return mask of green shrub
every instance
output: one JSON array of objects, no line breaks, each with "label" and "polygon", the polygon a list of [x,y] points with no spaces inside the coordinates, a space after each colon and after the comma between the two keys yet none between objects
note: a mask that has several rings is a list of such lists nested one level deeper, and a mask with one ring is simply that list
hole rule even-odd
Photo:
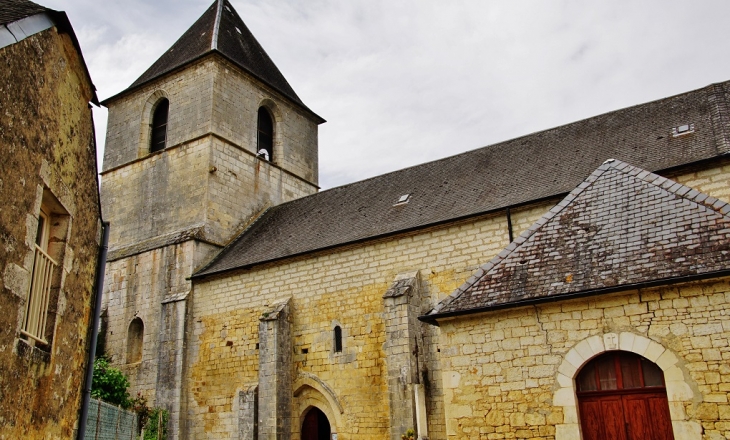
[{"label": "green shrub", "polygon": [[120,406],[126,409],[130,407],[131,403],[128,391],[129,381],[125,374],[118,369],[110,366],[107,358],[99,357],[94,361],[93,378],[91,396],[104,401],[108,403]]}]

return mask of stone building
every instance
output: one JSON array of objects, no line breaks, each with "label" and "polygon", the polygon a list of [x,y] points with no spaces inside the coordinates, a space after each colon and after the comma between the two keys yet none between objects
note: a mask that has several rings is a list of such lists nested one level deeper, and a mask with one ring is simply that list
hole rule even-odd
[{"label": "stone building", "polygon": [[[676,338],[629,316],[643,307],[617,291],[605,292],[609,307],[628,307],[619,321],[612,320],[619,308],[586,320],[593,328],[561,338],[535,365],[521,364],[515,344],[515,336],[493,322],[515,313],[533,313],[571,305],[536,304],[490,315],[440,316],[436,307],[477,271],[544,216],[608,159],[616,159],[730,202],[728,159],[730,141],[727,83],[718,84],[321,192],[317,188],[317,126],[324,121],[303,104],[226,0],[217,0],[167,52],[129,88],[104,102],[110,111],[102,184],[103,211],[113,225],[105,294],[107,352],[132,378],[134,388],[171,411],[171,429],[176,438],[397,439],[411,427],[423,438],[552,438],[574,434],[580,425],[565,404],[576,401],[574,387],[553,396],[555,382],[560,367],[587,338],[614,334],[618,340],[649,341],[673,352],[693,397],[668,400],[684,410],[672,409],[676,439],[704,428],[707,436],[722,432],[729,416],[715,402],[727,388],[727,352],[677,347],[702,336],[685,322]],[[689,362],[704,363],[715,374],[709,387],[688,373]],[[535,391],[529,368],[553,372],[553,383],[541,376]],[[699,325],[717,311],[687,309]],[[492,338],[510,339],[511,346],[495,346]],[[509,410],[499,405],[515,400],[523,403]],[[532,334],[534,345],[544,347],[549,343]],[[503,411],[490,420],[490,404]],[[524,423],[511,421],[512,414],[523,414]],[[504,323],[510,330],[522,320]],[[495,334],[484,336],[480,324]],[[712,264],[723,265],[721,253]]]},{"label": "stone building", "polygon": [[0,439],[66,439],[73,437],[80,411],[89,346],[101,222],[93,122],[90,107],[97,99],[74,32],[65,13],[51,10],[24,0],[2,0],[0,4],[0,112],[0,150],[3,158],[0,164],[0,378]]}]

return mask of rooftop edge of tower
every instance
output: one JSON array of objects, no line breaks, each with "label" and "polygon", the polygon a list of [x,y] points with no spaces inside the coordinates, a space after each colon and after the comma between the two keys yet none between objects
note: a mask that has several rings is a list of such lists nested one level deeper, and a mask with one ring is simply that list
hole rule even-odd
[{"label": "rooftop edge of tower", "polygon": [[272,88],[294,104],[315,118],[318,124],[326,122],[323,118],[316,114],[303,103],[263,48],[258,42],[228,0],[215,0],[193,25],[135,81],[126,89],[102,101],[102,105],[106,106],[120,97],[127,95],[158,79],[173,73],[211,54],[217,54],[267,86]]}]

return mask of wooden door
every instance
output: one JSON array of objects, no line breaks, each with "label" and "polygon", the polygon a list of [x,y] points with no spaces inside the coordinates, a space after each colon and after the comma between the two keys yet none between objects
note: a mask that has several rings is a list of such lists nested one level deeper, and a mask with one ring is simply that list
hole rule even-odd
[{"label": "wooden door", "polygon": [[302,424],[301,437],[302,440],[330,440],[330,430],[331,430],[329,422],[325,414],[320,410],[312,407],[306,415]]},{"label": "wooden door", "polygon": [[674,440],[666,392],[661,371],[656,365],[638,355],[622,352],[612,352],[598,357],[583,367],[577,378],[580,417],[584,440]]}]

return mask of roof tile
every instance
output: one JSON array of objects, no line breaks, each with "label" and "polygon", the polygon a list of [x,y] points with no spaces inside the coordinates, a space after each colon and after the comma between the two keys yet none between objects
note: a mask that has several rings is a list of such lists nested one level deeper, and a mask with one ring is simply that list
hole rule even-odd
[{"label": "roof tile", "polygon": [[726,215],[729,205],[712,197],[696,197],[697,203],[681,196],[689,192],[686,186],[673,182],[668,190],[655,185],[656,175],[634,167],[621,167],[618,161],[606,171],[599,168],[592,174],[593,183],[586,188],[578,187],[571,194],[574,200],[562,211],[548,213],[521,235],[524,242],[512,250],[501,253],[484,266],[485,273],[465,283],[428,314],[432,317],[447,313],[456,314],[507,306],[624,285],[634,285],[660,280],[711,273],[730,269],[730,217]]},{"label": "roof tile", "polygon": [[[582,182],[595,169],[608,170],[623,166],[620,161],[634,163],[649,171],[659,171],[724,155],[717,147],[712,124],[710,99],[716,99],[714,85],[703,89],[613,112],[439,160],[339,187],[273,207],[262,219],[223,250],[213,262],[194,276],[201,276],[303,254],[486,213],[568,193],[578,185],[589,186],[591,181]],[[656,135],[666,133],[676,120],[694,121],[696,131],[690,136],[675,138]],[[418,195],[402,206],[393,207],[393,202],[406,193]],[[675,183],[667,180],[661,187],[671,187]],[[620,159],[603,164],[610,158]]]}]

